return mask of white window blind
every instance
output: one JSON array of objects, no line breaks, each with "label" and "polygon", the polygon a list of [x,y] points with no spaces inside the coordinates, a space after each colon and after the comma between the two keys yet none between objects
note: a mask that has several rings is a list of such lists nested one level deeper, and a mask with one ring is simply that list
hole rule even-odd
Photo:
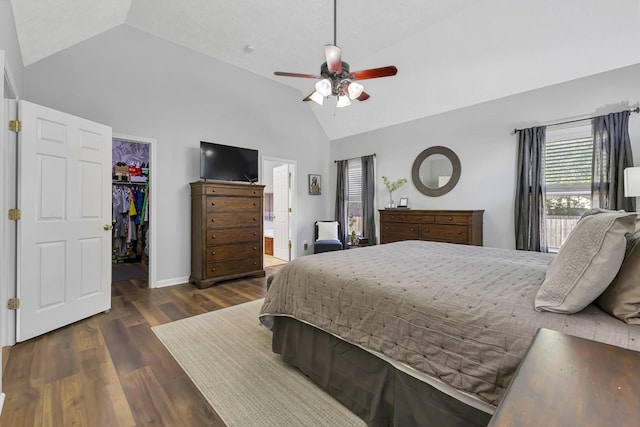
[{"label": "white window blind", "polygon": [[351,159],[348,163],[348,197],[349,201],[360,201],[362,193],[362,165],[360,159]]},{"label": "white window blind", "polygon": [[586,192],[590,191],[592,170],[593,140],[590,121],[587,125],[573,126],[571,128],[547,129],[545,164],[547,192],[556,193],[563,193]]}]

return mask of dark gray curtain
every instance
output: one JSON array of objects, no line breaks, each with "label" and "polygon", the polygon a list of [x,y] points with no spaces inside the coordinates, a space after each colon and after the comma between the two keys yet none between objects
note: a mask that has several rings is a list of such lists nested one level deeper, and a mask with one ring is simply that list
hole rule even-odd
[{"label": "dark gray curtain", "polygon": [[524,129],[518,131],[518,145],[517,184],[515,202],[515,227],[516,249],[543,252],[548,252],[545,229],[545,146],[546,126]]},{"label": "dark gray curtain", "polygon": [[373,245],[377,244],[376,237],[375,210],[374,205],[375,190],[374,155],[370,155],[361,157],[362,165],[362,193],[363,219],[363,235],[368,238],[368,244]]},{"label": "dark gray curtain", "polygon": [[616,113],[612,113],[604,116],[598,116],[593,119],[594,139],[592,189],[592,208],[599,208],[632,212],[636,210],[635,197],[624,198],[624,168],[633,166],[633,160],[628,129],[629,110]]},{"label": "dark gray curtain", "polygon": [[347,191],[348,189],[347,184],[348,164],[348,160],[341,160],[336,162],[337,168],[337,180],[335,208],[335,219],[339,224],[340,235],[339,237],[345,249],[346,247],[346,234],[347,230],[346,206],[346,201],[348,196]]}]

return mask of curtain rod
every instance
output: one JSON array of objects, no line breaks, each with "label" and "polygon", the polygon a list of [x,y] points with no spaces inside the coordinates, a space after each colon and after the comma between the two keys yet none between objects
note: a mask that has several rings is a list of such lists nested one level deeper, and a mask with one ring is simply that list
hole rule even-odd
[{"label": "curtain rod", "polygon": [[[351,160],[358,159],[362,157],[364,156],[362,156],[360,157],[356,157],[348,159],[343,159],[346,160]],[[341,160],[334,160],[334,163],[336,163]],[[375,157],[376,157],[376,153],[371,154]]]},{"label": "curtain rod", "polygon": [[[593,116],[589,117],[567,121],[543,125],[537,125],[540,126],[548,126],[546,127],[573,123],[582,121],[591,120],[598,116]],[[622,111],[628,111],[631,113],[640,113],[640,107],[636,107],[635,109],[625,110]],[[520,131],[524,130],[524,128],[522,129],[516,129],[518,128],[514,129],[514,134]]]}]

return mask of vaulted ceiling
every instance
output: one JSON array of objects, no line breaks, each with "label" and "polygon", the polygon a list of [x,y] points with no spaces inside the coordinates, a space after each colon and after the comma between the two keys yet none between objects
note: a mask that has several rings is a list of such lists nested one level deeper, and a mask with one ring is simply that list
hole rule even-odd
[{"label": "vaulted ceiling", "polygon": [[[399,69],[398,76],[363,81],[371,99],[337,110],[333,99],[323,106],[300,102],[300,108],[310,108],[331,140],[610,70],[640,62],[640,39],[636,33],[640,12],[639,0],[562,0],[338,0],[337,43],[342,49],[343,59],[355,70],[394,65]],[[313,90],[314,80],[273,76],[274,70],[317,74],[324,59],[323,45],[333,43],[333,0],[242,0],[48,0],[11,0],[24,66],[29,65],[119,25],[131,26],[299,90],[301,99]]]}]

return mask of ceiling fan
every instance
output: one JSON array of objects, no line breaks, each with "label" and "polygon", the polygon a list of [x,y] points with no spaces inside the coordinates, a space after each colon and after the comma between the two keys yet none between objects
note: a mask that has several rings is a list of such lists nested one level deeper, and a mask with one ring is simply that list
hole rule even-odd
[{"label": "ceiling fan", "polygon": [[349,64],[341,60],[341,51],[336,42],[336,27],[337,15],[336,8],[337,0],[334,0],[334,45],[325,45],[325,55],[326,61],[321,66],[319,75],[275,71],[274,74],[278,76],[320,79],[315,85],[315,90],[303,99],[303,101],[313,101],[322,106],[325,97],[335,96],[337,100],[336,107],[345,107],[351,104],[350,100],[366,101],[371,96],[364,91],[364,86],[356,81],[397,75],[397,67],[391,66],[350,72]]}]

